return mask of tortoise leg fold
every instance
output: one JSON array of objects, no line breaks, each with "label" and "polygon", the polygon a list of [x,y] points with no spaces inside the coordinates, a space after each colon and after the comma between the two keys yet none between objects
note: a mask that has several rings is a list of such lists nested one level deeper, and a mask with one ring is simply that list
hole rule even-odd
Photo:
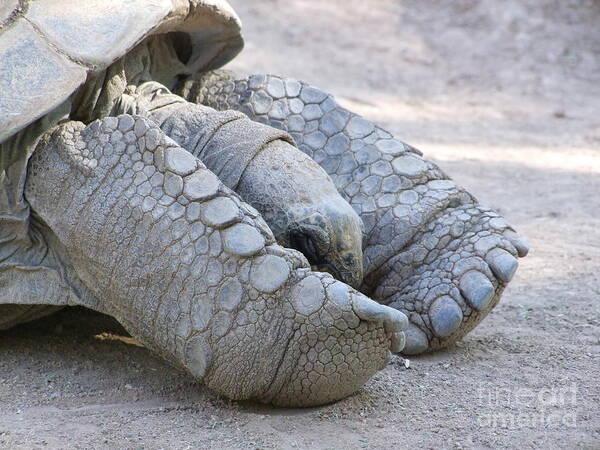
[{"label": "tortoise leg fold", "polygon": [[80,281],[99,299],[98,309],[115,317],[136,338],[174,364],[186,369],[210,388],[233,399],[250,399],[282,405],[309,406],[333,401],[355,392],[369,377],[386,365],[390,350],[402,347],[407,318],[392,308],[382,306],[327,275],[310,271],[301,253],[278,246],[269,228],[253,208],[247,205],[198,160],[145,118],[124,115],[98,120],[87,126],[79,122],[68,122],[53,130],[40,142],[30,162],[25,195],[38,216],[54,231]]},{"label": "tortoise leg fold", "polygon": [[414,354],[446,346],[463,336],[480,322],[498,302],[503,291],[517,269],[517,258],[527,255],[528,246],[498,214],[478,204],[475,198],[457,185],[437,166],[423,158],[419,151],[405,144],[371,122],[339,106],[331,95],[305,83],[270,75],[255,75],[241,79],[226,71],[217,71],[199,75],[183,84],[180,94],[188,99],[218,109],[235,109],[245,113],[252,119],[289,132],[300,148],[324,168],[332,178],[338,189],[359,214],[365,225],[363,240],[365,279],[360,291],[405,313],[410,321],[404,353]]}]

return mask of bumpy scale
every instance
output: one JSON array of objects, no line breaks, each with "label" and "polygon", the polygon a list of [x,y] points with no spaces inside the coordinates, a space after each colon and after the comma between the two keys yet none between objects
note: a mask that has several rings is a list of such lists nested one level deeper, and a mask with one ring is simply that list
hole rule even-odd
[{"label": "bumpy scale", "polygon": [[116,317],[135,337],[173,363],[186,368],[210,388],[233,399],[252,399],[282,405],[305,406],[333,401],[356,391],[369,377],[387,363],[390,348],[397,351],[404,343],[405,316],[392,308],[382,306],[327,275],[311,272],[299,252],[277,246],[272,233],[254,209],[245,203],[198,160],[145,118],[125,115],[97,120],[87,126],[79,122],[65,122],[41,140],[30,162],[25,195],[40,219],[58,235],[58,246],[96,303],[87,305]]},{"label": "bumpy scale", "polygon": [[306,83],[270,75],[255,75],[241,79],[227,71],[212,71],[189,80],[181,87],[180,94],[188,99],[220,110],[237,109],[255,120],[289,132],[300,148],[322,166],[364,222],[364,264],[365,280],[360,291],[405,313],[410,321],[404,353],[412,354],[443,347],[463,336],[482,320],[497,303],[503,290],[517,269],[517,257],[526,255],[529,247],[498,214],[478,204],[473,196],[457,185],[434,164],[424,159],[419,151],[396,139],[389,133],[367,120],[340,107],[330,95]]}]

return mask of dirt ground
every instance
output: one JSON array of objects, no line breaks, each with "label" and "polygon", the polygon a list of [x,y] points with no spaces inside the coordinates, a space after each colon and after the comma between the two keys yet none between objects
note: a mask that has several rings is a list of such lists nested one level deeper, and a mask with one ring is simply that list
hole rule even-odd
[{"label": "dirt ground", "polygon": [[247,48],[230,68],[251,72],[267,72],[294,76],[333,92],[342,103],[383,125],[400,138],[420,148],[484,203],[499,209],[533,246],[496,310],[467,338],[445,351],[405,361],[399,356],[354,396],[331,406],[296,411],[223,401],[141,348],[116,337],[123,332],[106,317],[74,309],[0,334],[0,448],[470,448],[600,448],[600,2],[587,0],[456,0],[452,1],[388,0],[232,0],[244,22]]}]

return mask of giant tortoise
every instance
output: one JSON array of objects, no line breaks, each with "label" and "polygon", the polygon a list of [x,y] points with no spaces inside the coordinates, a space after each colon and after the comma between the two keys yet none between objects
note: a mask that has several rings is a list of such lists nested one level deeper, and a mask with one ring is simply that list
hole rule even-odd
[{"label": "giant tortoise", "polygon": [[225,0],[7,0],[0,7],[0,329],[34,319],[67,305],[81,305],[113,316],[138,340],[173,364],[188,371],[212,389],[233,399],[251,399],[280,405],[309,406],[334,401],[352,393],[386,365],[391,351],[413,354],[439,349],[463,336],[494,308],[528,246],[498,214],[484,207],[419,152],[367,120],[339,106],[331,95],[298,80],[269,75],[239,76],[219,69],[243,48],[239,19]]}]

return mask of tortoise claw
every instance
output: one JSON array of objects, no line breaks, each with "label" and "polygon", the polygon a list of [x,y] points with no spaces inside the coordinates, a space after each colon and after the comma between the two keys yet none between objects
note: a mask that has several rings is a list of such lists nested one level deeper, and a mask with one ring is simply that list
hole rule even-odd
[{"label": "tortoise claw", "polygon": [[500,280],[507,283],[512,279],[518,267],[518,262],[516,258],[508,252],[498,248],[491,251],[486,258],[486,260],[495,276]]}]

